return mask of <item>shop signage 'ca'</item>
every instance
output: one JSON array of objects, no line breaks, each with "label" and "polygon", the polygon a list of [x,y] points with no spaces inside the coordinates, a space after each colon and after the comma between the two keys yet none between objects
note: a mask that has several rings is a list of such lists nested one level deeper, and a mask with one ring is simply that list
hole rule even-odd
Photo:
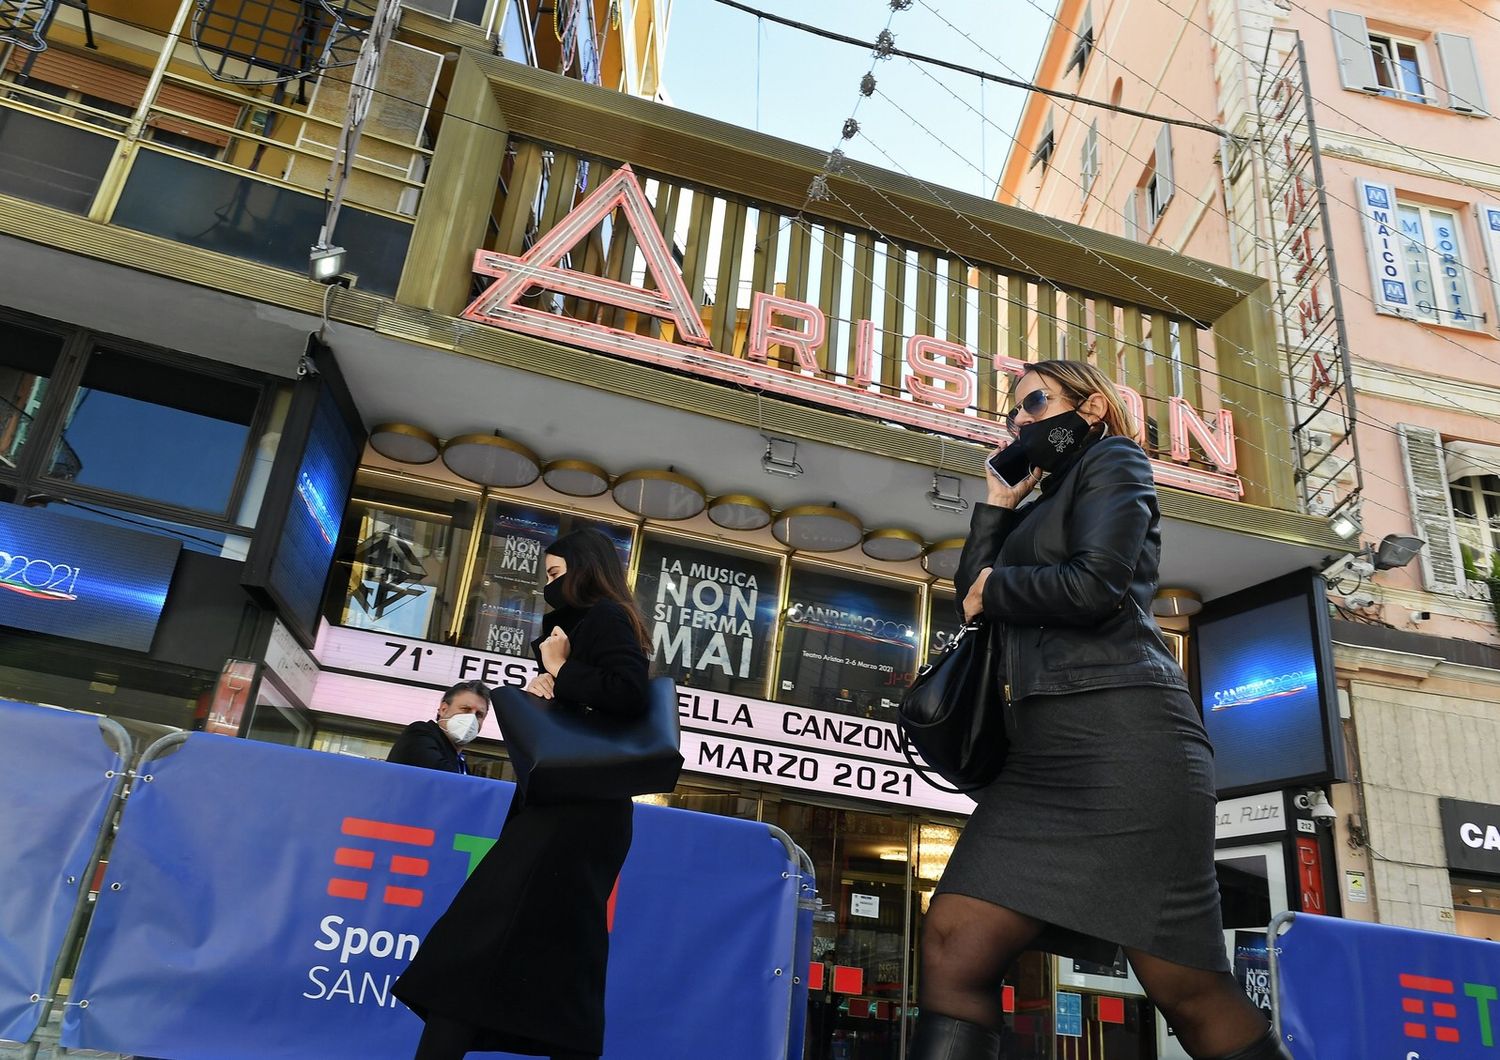
[{"label": "shop signage 'ca'", "polygon": [[[855,347],[850,373],[840,380],[822,369],[817,354],[827,340],[826,316],[814,305],[762,292],[753,295],[744,357],[716,349],[630,165],[613,173],[523,255],[513,256],[482,249],[475,254],[474,272],[494,280],[462,313],[466,319],[545,339],[989,445],[1008,442],[1002,423],[974,414],[980,383],[977,354],[965,346],[926,335],[913,335],[905,341],[903,391],[899,397],[875,390],[875,325],[869,319],[855,322]],[[1178,396],[1169,399],[1171,459],[1153,461],[1158,483],[1231,499],[1242,497],[1232,413],[1224,409],[1206,417]],[[649,289],[561,266],[561,260],[618,209],[643,254]],[[671,323],[670,341],[527,306],[522,299],[538,290],[545,290]],[[1122,386],[1122,396],[1144,432],[1144,401],[1136,390]],[[993,365],[1001,374],[1020,375],[1026,362],[996,354]],[[772,349],[789,350],[796,367],[780,367],[770,358]],[[1212,468],[1190,466],[1194,441]]]}]

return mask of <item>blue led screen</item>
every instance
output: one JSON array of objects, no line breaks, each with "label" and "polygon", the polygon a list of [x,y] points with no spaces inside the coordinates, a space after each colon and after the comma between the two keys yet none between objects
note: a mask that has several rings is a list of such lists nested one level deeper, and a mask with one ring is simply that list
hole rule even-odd
[{"label": "blue led screen", "polygon": [[308,438],[293,484],[287,515],[281,531],[267,585],[296,624],[310,635],[316,628],[324,588],[332,564],[342,519],[361,451],[328,385],[319,390]]},{"label": "blue led screen", "polygon": [[45,509],[0,504],[0,625],[140,651],[149,650],[166,599],[180,549],[179,542],[165,537],[78,519]]},{"label": "blue led screen", "polygon": [[1307,595],[1301,594],[1220,618],[1201,621],[1195,626],[1201,702],[1205,726],[1215,749],[1216,781],[1220,792],[1251,788],[1270,789],[1280,783],[1327,773],[1328,755],[1317,659],[1316,635]]}]

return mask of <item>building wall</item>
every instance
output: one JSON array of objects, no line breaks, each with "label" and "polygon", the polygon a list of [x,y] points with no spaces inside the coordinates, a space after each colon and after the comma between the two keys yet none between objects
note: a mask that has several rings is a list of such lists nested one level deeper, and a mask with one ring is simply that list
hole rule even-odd
[{"label": "building wall", "polygon": [[1349,688],[1357,719],[1364,820],[1368,828],[1369,869],[1380,922],[1429,930],[1454,932],[1453,907],[1445,847],[1438,814],[1439,796],[1491,804],[1500,803],[1500,771],[1494,770],[1491,749],[1500,745],[1500,718],[1493,706],[1500,684],[1488,670],[1484,681],[1437,676],[1443,667],[1429,669],[1432,676],[1421,676],[1422,666],[1373,661],[1367,652],[1349,651],[1340,662],[1360,670]]}]

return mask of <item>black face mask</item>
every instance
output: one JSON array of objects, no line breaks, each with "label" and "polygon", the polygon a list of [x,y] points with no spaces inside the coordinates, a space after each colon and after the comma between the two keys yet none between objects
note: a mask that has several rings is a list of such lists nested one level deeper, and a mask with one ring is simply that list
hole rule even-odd
[{"label": "black face mask", "polygon": [[1054,416],[1029,423],[1018,429],[1016,444],[1021,447],[1032,467],[1041,469],[1050,473],[1067,461],[1069,457],[1083,447],[1093,432],[1094,426],[1074,409]]},{"label": "black face mask", "polygon": [[586,608],[573,606],[566,602],[562,584],[563,576],[543,586],[543,598],[550,609],[543,619],[543,636],[548,635],[555,628],[562,628],[565,633],[571,634],[573,629],[586,612]]}]

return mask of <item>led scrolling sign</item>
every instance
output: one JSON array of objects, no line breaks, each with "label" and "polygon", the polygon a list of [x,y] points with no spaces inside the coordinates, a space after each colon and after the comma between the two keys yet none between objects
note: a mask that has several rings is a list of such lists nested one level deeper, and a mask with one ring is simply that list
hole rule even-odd
[{"label": "led scrolling sign", "polygon": [[[461,314],[468,320],[575,346],[989,445],[1004,445],[1010,440],[1001,423],[973,414],[978,388],[977,355],[966,346],[923,335],[910,336],[905,342],[903,394],[897,397],[874,390],[875,326],[870,320],[857,321],[852,369],[846,383],[830,376],[818,363],[817,353],[827,338],[825,314],[814,305],[761,292],[753,294],[746,351],[742,358],[713,348],[708,332],[630,165],[623,165],[521,256],[480,250],[475,253],[474,272],[494,280]],[[1169,398],[1171,460],[1153,460],[1158,483],[1232,500],[1242,497],[1232,414],[1222,409],[1206,418],[1180,397]],[[561,267],[562,258],[618,208],[641,251],[653,290]],[[521,299],[538,288],[670,322],[675,330],[672,341],[527,307]],[[1137,440],[1144,442],[1144,400],[1138,391],[1121,386],[1121,394],[1140,428]],[[1017,377],[1027,369],[1026,362],[996,354],[994,368]],[[796,367],[782,368],[771,362],[771,349],[791,350]],[[1196,441],[1213,469],[1191,467],[1190,441]]]}]

